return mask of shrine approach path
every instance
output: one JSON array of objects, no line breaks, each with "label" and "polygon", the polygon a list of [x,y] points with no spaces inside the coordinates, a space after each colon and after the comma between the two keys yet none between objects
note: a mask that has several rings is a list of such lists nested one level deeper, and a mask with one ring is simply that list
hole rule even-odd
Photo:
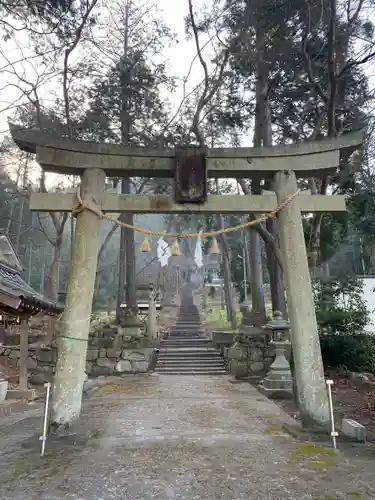
[{"label": "shrine approach path", "polygon": [[109,379],[107,384],[85,398],[82,414],[76,436],[48,440],[44,459],[39,456],[40,443],[37,438],[41,428],[42,404],[38,404],[27,412],[0,419],[0,500],[150,500],[179,499],[183,500],[250,499],[258,500],[349,499],[375,499],[375,481],[373,473],[375,454],[372,448],[347,445],[334,457],[329,449],[300,442],[282,430],[282,424],[292,422],[291,418],[248,383],[232,384],[227,376],[139,376],[120,379]]}]

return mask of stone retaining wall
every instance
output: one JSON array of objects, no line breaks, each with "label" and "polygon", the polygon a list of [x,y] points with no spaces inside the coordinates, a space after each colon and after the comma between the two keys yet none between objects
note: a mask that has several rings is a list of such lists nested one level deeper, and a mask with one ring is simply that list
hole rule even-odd
[{"label": "stone retaining wall", "polygon": [[[144,373],[148,371],[153,363],[155,355],[153,347],[127,348],[99,348],[90,346],[87,351],[86,364],[86,373],[90,376],[94,377],[102,375],[110,375],[126,373]],[[37,384],[51,379],[55,369],[57,354],[56,348],[46,348],[29,346],[27,362],[31,382]],[[10,346],[0,346],[0,365],[15,367],[19,368],[20,347],[12,345]]]},{"label": "stone retaining wall", "polygon": [[109,375],[123,373],[146,373],[150,367],[152,363],[154,355],[154,350],[151,346],[147,348],[133,349],[123,349],[111,348],[103,349],[89,348],[87,353],[86,364],[86,373],[90,376]]},{"label": "stone retaining wall", "polygon": [[[10,345],[6,346],[0,346],[0,364],[4,364],[10,366],[19,367],[20,347],[19,345]],[[52,351],[49,349],[47,350],[30,346],[28,351],[27,366],[30,371],[37,369],[38,365],[43,364],[43,359],[45,358],[43,350],[48,352]],[[51,359],[51,355],[48,353],[48,359]]]}]

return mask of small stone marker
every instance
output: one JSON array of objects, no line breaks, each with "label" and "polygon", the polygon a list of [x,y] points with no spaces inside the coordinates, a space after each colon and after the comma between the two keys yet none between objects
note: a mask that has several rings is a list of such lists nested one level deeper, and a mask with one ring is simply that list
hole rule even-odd
[{"label": "small stone marker", "polygon": [[366,442],[367,434],[367,429],[361,424],[352,419],[342,419],[342,433],[351,438],[357,441],[362,442]]}]

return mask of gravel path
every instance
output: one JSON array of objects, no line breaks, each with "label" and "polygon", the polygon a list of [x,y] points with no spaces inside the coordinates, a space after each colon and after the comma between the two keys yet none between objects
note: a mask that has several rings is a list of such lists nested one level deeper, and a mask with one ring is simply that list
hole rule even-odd
[{"label": "gravel path", "polygon": [[334,456],[332,450],[311,444],[299,442],[281,431],[281,424],[292,421],[288,415],[248,384],[231,384],[226,376],[150,376],[124,379],[109,383],[86,399],[80,425],[75,438],[54,439],[47,442],[47,453],[43,459],[39,457],[40,444],[37,439],[41,423],[41,408],[37,407],[23,415],[9,417],[0,421],[0,499],[13,500],[149,500],[179,499],[183,500],[240,499],[268,500],[339,499],[375,499],[375,452],[370,448],[348,447]]}]

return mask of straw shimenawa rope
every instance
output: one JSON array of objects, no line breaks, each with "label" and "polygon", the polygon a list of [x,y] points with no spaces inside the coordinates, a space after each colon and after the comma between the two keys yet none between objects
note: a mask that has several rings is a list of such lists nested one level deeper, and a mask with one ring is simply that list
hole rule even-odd
[{"label": "straw shimenawa rope", "polygon": [[264,222],[269,219],[276,218],[279,213],[285,208],[297,197],[301,190],[299,189],[294,193],[282,202],[279,205],[276,209],[268,214],[253,220],[248,221],[235,226],[202,233],[188,233],[184,234],[178,233],[170,233],[154,231],[138,227],[138,226],[127,224],[111,216],[106,214],[92,206],[82,199],[80,191],[80,188],[77,189],[77,202],[75,207],[72,212],[74,217],[83,211],[88,210],[94,213],[102,219],[108,220],[120,227],[128,229],[147,235],[161,237],[168,239],[204,238],[215,237],[219,235],[233,232]]}]

